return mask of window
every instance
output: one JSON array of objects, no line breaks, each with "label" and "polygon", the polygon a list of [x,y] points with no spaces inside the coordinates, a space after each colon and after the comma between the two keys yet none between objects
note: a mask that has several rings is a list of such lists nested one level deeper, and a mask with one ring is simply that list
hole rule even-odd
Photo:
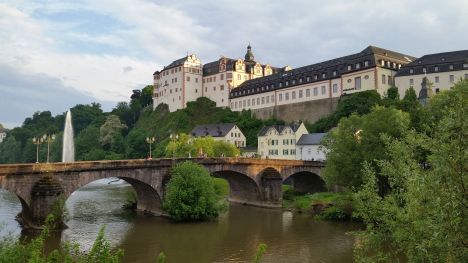
[{"label": "window", "polygon": [[382,84],[386,84],[386,75],[382,75]]},{"label": "window", "polygon": [[365,68],[366,67],[369,66],[369,61],[366,60],[364,63]]},{"label": "window", "polygon": [[316,86],[313,90],[314,97],[315,96],[319,95],[318,94],[318,89]]},{"label": "window", "polygon": [[262,97],[261,99],[261,103],[264,104],[265,104],[265,97]]},{"label": "window", "polygon": [[336,76],[337,75],[337,71],[333,71],[333,76]]},{"label": "window", "polygon": [[216,76],[213,77],[213,82],[216,82]]},{"label": "window", "polygon": [[352,68],[351,65],[348,65],[347,69],[349,72]]},{"label": "window", "polygon": [[326,73],[323,73],[322,76],[322,78],[326,78]]},{"label": "window", "polygon": [[356,69],[359,69],[360,67],[360,63],[356,63]]},{"label": "window", "polygon": [[257,98],[257,102],[256,102],[258,106],[260,103],[260,98]]},{"label": "window", "polygon": [[292,99],[294,100],[296,97],[296,92],[294,91],[292,91]]},{"label": "window", "polygon": [[242,105],[243,103],[243,107],[246,107],[246,101],[244,99]]},{"label": "window", "polygon": [[195,78],[195,82],[198,83],[198,78]]},{"label": "window", "polygon": [[337,83],[333,84],[332,89],[333,89],[333,93],[337,93],[338,89],[337,88],[337,84],[335,84]]},{"label": "window", "polygon": [[250,106],[250,99],[248,99],[247,102],[247,106],[251,107]]},{"label": "window", "polygon": [[427,68],[423,67],[423,73],[426,73],[426,69]]},{"label": "window", "polygon": [[270,97],[268,95],[266,98],[266,102],[268,105]]},{"label": "window", "polygon": [[436,93],[439,93],[440,91],[440,89],[438,88],[436,88]]},{"label": "window", "polygon": [[449,69],[452,70],[453,70],[453,65],[449,65]]},{"label": "window", "polygon": [[438,72],[439,70],[438,66],[435,66],[434,69],[435,72]]},{"label": "window", "polygon": [[273,103],[275,99],[275,95],[271,95],[271,102]]},{"label": "window", "polygon": [[285,94],[285,100],[289,100],[289,94],[287,91]]},{"label": "window", "polygon": [[224,74],[221,74],[220,76],[220,80],[224,80]]},{"label": "window", "polygon": [[234,104],[234,108],[237,108],[238,107],[238,103],[237,100]]},{"label": "window", "polygon": [[388,84],[388,85],[392,85],[393,84],[393,80],[391,76],[387,76]]},{"label": "window", "polygon": [[220,85],[220,90],[223,91],[224,89],[224,85]]},{"label": "window", "polygon": [[464,69],[467,69],[468,67],[468,63],[464,63],[463,66]]},{"label": "window", "polygon": [[227,73],[226,76],[227,79],[231,79],[232,77],[232,73]]},{"label": "window", "polygon": [[435,83],[439,83],[439,77],[437,75],[435,78]]},{"label": "window", "polygon": [[279,97],[279,101],[282,101],[282,94],[280,92]]},{"label": "window", "polygon": [[322,95],[326,94],[326,88],[327,87],[323,86],[321,88]]},{"label": "window", "polygon": [[411,79],[409,81],[410,86],[413,86],[414,85],[414,81],[415,80]]},{"label": "window", "polygon": [[410,69],[409,72],[411,74],[413,74],[414,70],[412,69]]},{"label": "window", "polygon": [[195,93],[197,93],[197,91],[199,90],[195,89]]},{"label": "window", "polygon": [[303,91],[301,90],[299,90],[299,98],[302,98],[303,96]]},{"label": "window", "polygon": [[237,76],[238,81],[239,80],[241,80],[241,75],[239,73]]},{"label": "window", "polygon": [[451,75],[449,76],[450,82],[454,82],[454,75]]},{"label": "window", "polygon": [[310,97],[310,89],[306,89],[306,97]]},{"label": "window", "polygon": [[213,89],[213,91],[216,91],[216,86],[214,86]]},{"label": "window", "polygon": [[361,88],[361,77],[355,77],[355,90],[360,90]]}]

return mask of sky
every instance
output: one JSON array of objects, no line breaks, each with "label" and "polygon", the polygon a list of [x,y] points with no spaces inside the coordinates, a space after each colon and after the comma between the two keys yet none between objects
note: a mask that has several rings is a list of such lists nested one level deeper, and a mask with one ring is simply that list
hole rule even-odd
[{"label": "sky", "polygon": [[358,52],[370,44],[417,57],[427,54],[468,49],[467,32],[468,1],[464,0],[302,0],[275,1],[271,0],[204,1],[150,0],[80,0],[60,1],[42,0],[38,1],[2,0],[0,4],[0,123],[9,128],[21,125],[24,119],[37,111],[49,110],[54,114],[60,114],[77,104],[99,102],[106,111],[111,110],[118,101],[127,101],[133,89],[140,89],[152,82],[152,73],[173,61],[188,54],[195,54],[205,63],[217,60],[221,56],[240,59],[244,56],[247,44],[251,44],[256,61],[274,66],[285,66],[298,67]]}]

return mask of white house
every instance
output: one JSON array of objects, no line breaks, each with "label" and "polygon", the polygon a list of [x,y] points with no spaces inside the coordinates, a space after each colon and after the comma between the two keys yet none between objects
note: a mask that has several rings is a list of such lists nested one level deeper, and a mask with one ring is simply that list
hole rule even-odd
[{"label": "white house", "polygon": [[259,132],[258,139],[258,151],[261,157],[261,158],[278,159],[295,159],[296,153],[296,143],[303,134],[307,134],[308,132],[304,124],[281,125],[266,126]]},{"label": "white house", "polygon": [[326,134],[327,133],[314,133],[310,134],[306,134],[302,135],[296,144],[296,160],[315,160],[322,161],[326,159],[326,155],[324,149],[320,149],[321,141]]},{"label": "white house", "polygon": [[238,127],[236,124],[230,123],[222,123],[220,124],[211,124],[199,125],[194,128],[190,133],[191,136],[196,137],[201,137],[210,136],[217,140],[222,140],[233,144],[238,148],[246,146],[246,138],[242,131]]},{"label": "white house", "polygon": [[0,143],[3,142],[6,137],[7,129],[0,127]]}]

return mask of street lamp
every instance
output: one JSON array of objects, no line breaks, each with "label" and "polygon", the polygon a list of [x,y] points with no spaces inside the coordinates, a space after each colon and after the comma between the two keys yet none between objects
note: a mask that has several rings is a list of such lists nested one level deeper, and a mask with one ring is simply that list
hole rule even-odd
[{"label": "street lamp", "polygon": [[36,146],[36,163],[39,163],[39,158],[38,158],[39,156],[38,151],[40,143],[41,145],[44,141],[44,137],[33,137],[32,141]]},{"label": "street lamp", "polygon": [[50,149],[50,143],[54,141],[55,139],[55,134],[50,135],[46,134],[44,134],[42,138],[46,143],[47,141],[47,163],[49,163]]},{"label": "street lamp", "polygon": [[151,144],[155,142],[155,137],[146,137],[146,141],[149,145],[149,159],[152,159],[152,149],[151,151],[152,147],[151,146],[153,145]]},{"label": "street lamp", "polygon": [[[179,136],[178,134],[170,134],[170,138],[172,142],[176,142],[174,141],[178,140]],[[172,149],[173,153],[172,157],[174,158],[175,152],[175,148]]]}]

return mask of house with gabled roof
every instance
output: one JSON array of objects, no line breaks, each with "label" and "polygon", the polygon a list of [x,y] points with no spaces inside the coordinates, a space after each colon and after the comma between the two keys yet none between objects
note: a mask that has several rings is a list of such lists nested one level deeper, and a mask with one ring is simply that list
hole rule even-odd
[{"label": "house with gabled roof", "polygon": [[222,140],[234,144],[237,148],[246,147],[246,137],[237,125],[233,123],[221,123],[219,124],[210,124],[198,125],[189,133],[193,137],[205,137],[209,136],[216,140]]},{"label": "house with gabled roof", "polygon": [[304,124],[302,123],[295,123],[290,125],[277,125],[267,126],[262,128],[258,135],[258,152],[261,158],[276,159],[296,159],[296,143],[303,134],[307,134],[308,132]]}]

